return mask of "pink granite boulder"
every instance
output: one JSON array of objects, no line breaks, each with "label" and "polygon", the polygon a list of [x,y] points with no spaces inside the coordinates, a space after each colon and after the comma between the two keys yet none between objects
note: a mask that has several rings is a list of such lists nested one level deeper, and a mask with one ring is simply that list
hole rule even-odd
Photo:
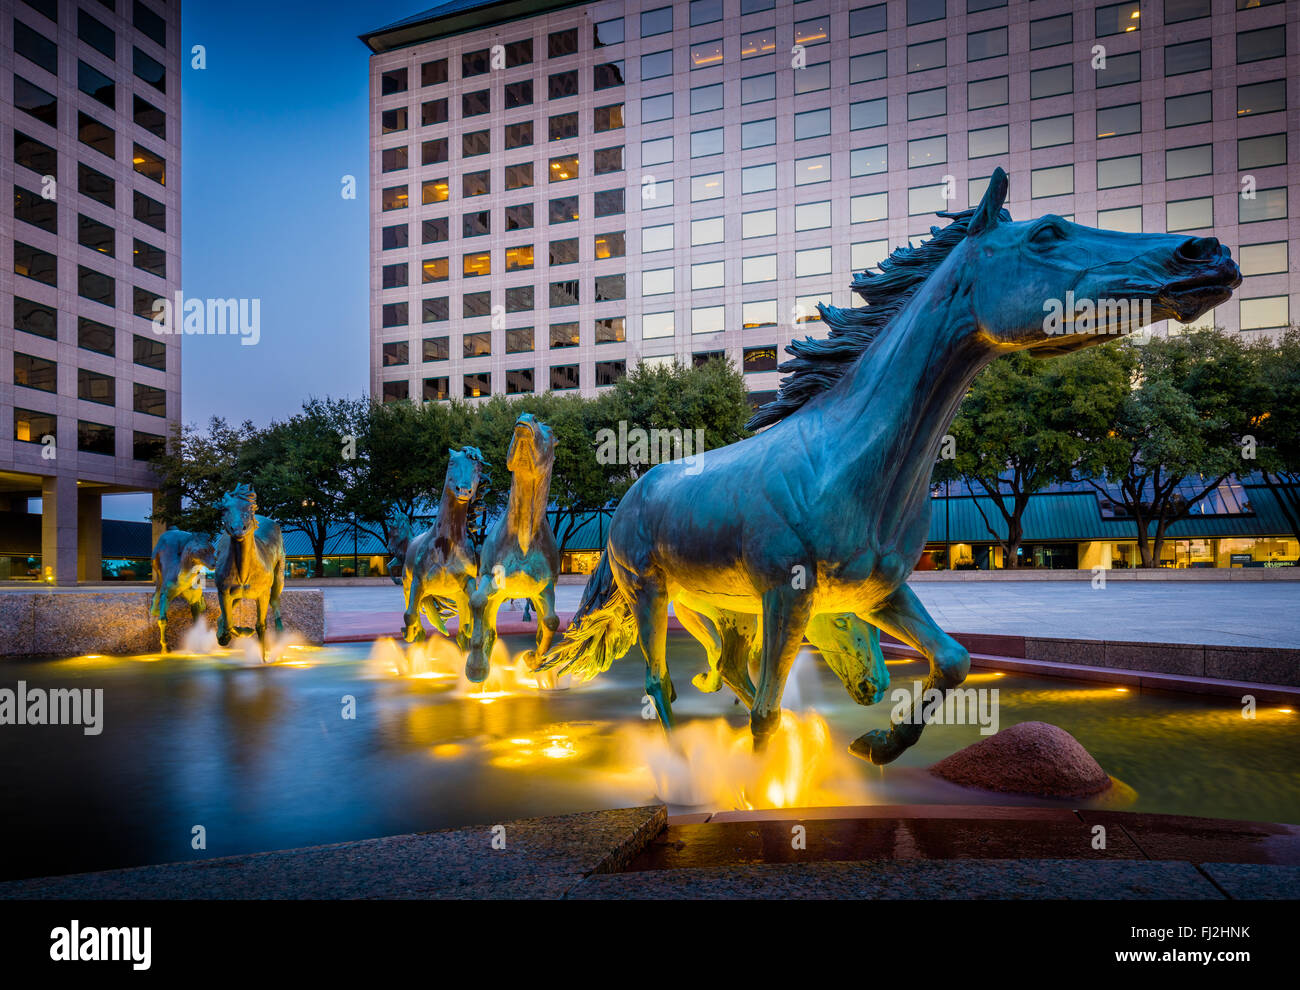
[{"label": "pink granite boulder", "polygon": [[1055,798],[1080,798],[1097,794],[1111,787],[1112,780],[1077,740],[1063,729],[1048,723],[1029,721],[1006,728],[945,758],[928,769],[930,773],[958,785],[992,791]]}]

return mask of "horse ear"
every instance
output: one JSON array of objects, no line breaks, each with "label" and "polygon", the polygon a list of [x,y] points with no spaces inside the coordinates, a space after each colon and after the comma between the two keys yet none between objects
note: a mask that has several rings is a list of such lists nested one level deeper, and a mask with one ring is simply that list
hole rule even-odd
[{"label": "horse ear", "polygon": [[1008,193],[1009,185],[1007,173],[999,166],[992,175],[987,189],[968,226],[968,236],[974,236],[986,232],[998,223],[999,215]]}]

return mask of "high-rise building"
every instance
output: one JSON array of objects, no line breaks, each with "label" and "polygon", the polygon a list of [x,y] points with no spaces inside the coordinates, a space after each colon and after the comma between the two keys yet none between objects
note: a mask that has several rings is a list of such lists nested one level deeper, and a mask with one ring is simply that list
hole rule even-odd
[{"label": "high-rise building", "polygon": [[157,483],[147,463],[180,415],[180,338],[154,333],[154,300],[172,299],[180,284],[180,17],[178,0],[120,0],[85,4],[69,0],[27,0],[5,5],[0,30],[4,97],[0,97],[0,172],[6,207],[0,211],[0,500],[0,512],[25,513],[30,499],[41,499],[41,555],[36,568],[0,549],[0,578],[37,576],[61,584],[100,579],[102,494],[153,490]]},{"label": "high-rise building", "polygon": [[1094,227],[1217,235],[1239,260],[1246,279],[1234,298],[1206,317],[1234,334],[1271,333],[1295,320],[1300,288],[1291,205],[1300,199],[1300,4],[1265,0],[888,0],[695,0],[574,3],[454,0],[361,37],[370,48],[371,220],[371,388],[385,402],[571,389],[591,394],[638,361],[690,361],[721,352],[743,369],[757,400],[776,388],[781,348],[791,337],[822,332],[816,302],[861,305],[848,289],[851,276],[941,222],[933,214],[977,203],[996,165],[1010,173],[1009,211],[1019,220],[1052,212]]}]

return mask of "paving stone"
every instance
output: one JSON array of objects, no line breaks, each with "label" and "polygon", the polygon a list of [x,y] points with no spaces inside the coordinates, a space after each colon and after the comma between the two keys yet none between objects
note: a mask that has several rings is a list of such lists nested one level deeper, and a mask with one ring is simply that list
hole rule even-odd
[{"label": "paving stone", "polygon": [[1300,866],[1232,863],[1202,863],[1199,868],[1206,874],[1230,897],[1237,900],[1293,900],[1300,896]]}]

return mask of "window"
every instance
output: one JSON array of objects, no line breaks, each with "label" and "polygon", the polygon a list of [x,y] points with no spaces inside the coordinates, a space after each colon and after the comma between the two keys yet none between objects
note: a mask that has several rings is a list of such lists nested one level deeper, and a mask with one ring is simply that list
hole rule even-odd
[{"label": "window", "polygon": [[796,141],[830,134],[830,109],[811,110],[795,114],[794,121],[794,134]]},{"label": "window", "polygon": [[912,168],[930,165],[946,163],[947,159],[946,146],[946,135],[940,135],[932,137],[908,140],[908,167]]},{"label": "window", "polygon": [[887,78],[887,52],[881,51],[850,57],[850,83],[857,83]]},{"label": "window", "polygon": [[[523,394],[535,392],[534,379],[534,369],[530,368],[506,370],[506,394]],[[526,350],[532,350],[531,346]]]},{"label": "window", "polygon": [[25,354],[15,351],[13,355],[13,379],[15,385],[46,392],[53,393],[57,391],[57,366],[54,361],[43,358]]},{"label": "window", "polygon": [[579,388],[579,365],[554,366],[550,367],[550,386],[553,391],[560,391]]},{"label": "window", "polygon": [[1165,101],[1165,123],[1167,128],[1210,122],[1212,118],[1212,106],[1211,93],[1207,91],[1179,96],[1167,97]]},{"label": "window", "polygon": [[1238,205],[1239,223],[1253,222],[1272,219],[1287,219],[1287,187],[1265,189],[1257,189],[1255,199],[1247,199],[1237,196]]},{"label": "window", "polygon": [[851,245],[850,261],[851,267],[854,271],[862,271],[877,265],[889,255],[888,240],[875,240],[874,241],[860,242]]},{"label": "window", "polygon": [[1260,168],[1286,164],[1287,160],[1286,133],[1279,133],[1270,135],[1239,139],[1237,143],[1238,168],[1242,170]]},{"label": "window", "polygon": [[776,188],[776,169],[774,164],[766,164],[747,167],[742,169],[741,175],[742,181],[742,193],[750,193],[771,190]]},{"label": "window", "polygon": [[[724,102],[724,87],[722,83],[712,85],[693,88],[690,93],[690,109],[692,114],[722,109]],[[671,94],[667,94],[669,98],[669,116],[671,116]]]},{"label": "window", "polygon": [[440,59],[423,63],[421,67],[421,87],[444,83],[448,82],[448,64],[446,59]]},{"label": "window", "polygon": [[462,198],[468,198],[490,194],[490,170],[483,170],[470,173],[465,173],[462,177]]},{"label": "window", "polygon": [[[1073,173],[1073,166],[1066,165],[1057,167],[1035,169],[1031,171],[1031,198],[1037,198],[1072,194],[1074,190]],[[1101,167],[1099,162],[1099,173]]]},{"label": "window", "polygon": [[462,94],[462,117],[466,118],[490,113],[490,90],[480,90]]},{"label": "window", "polygon": [[57,265],[55,255],[15,240],[13,248],[14,252],[14,269],[15,273],[52,286],[57,286]]},{"label": "window", "polygon": [[409,364],[409,344],[406,340],[396,342],[390,342],[382,344],[382,363],[383,367],[403,366]]},{"label": "window", "polygon": [[14,161],[40,175],[57,174],[57,154],[53,148],[15,129],[14,136]]},{"label": "window", "polygon": [[1285,24],[1276,26],[1237,33],[1237,64],[1243,64],[1260,60],[1284,56],[1286,51]]},{"label": "window", "polygon": [[115,158],[115,131],[86,114],[78,112],[78,139],[83,143],[109,158]]},{"label": "window", "polygon": [[654,339],[675,336],[675,321],[673,312],[644,314],[642,318],[642,339]]},{"label": "window", "polygon": [[1142,211],[1140,206],[1114,209],[1098,211],[1097,226],[1102,229],[1133,233],[1142,233]]},{"label": "window", "polygon": [[775,253],[747,258],[743,258],[741,267],[742,283],[750,284],[777,280],[777,257]]},{"label": "window", "polygon": [[744,348],[743,353],[742,366],[744,374],[769,371],[776,371],[778,362],[777,349],[774,345],[751,348]]},{"label": "window", "polygon": [[136,382],[133,385],[133,407],[136,412],[162,417],[166,416],[166,392],[162,389]]},{"label": "window", "polygon": [[878,99],[858,102],[850,105],[850,128],[854,130],[882,126],[887,123],[887,97]]},{"label": "window", "polygon": [[593,213],[596,218],[600,217],[622,215],[625,211],[625,194],[622,188],[597,191],[593,198]]},{"label": "window", "polygon": [[1141,131],[1141,104],[1134,103],[1122,106],[1106,108],[1098,108],[1096,115],[1097,135],[1098,139],[1134,133]]},{"label": "window", "polygon": [[1164,52],[1165,76],[1173,76],[1211,68],[1212,55],[1211,40],[1207,38],[1183,43],[1165,46]]},{"label": "window", "polygon": [[1237,86],[1237,113],[1239,117],[1277,111],[1286,110],[1286,80],[1279,79],[1259,83]]},{"label": "window", "polygon": [[[449,378],[445,376],[423,378],[422,389],[422,397],[424,401],[443,401],[449,398]],[[387,392],[387,388],[390,383],[385,383],[385,392],[384,401],[390,401]],[[400,398],[406,398],[405,393]],[[403,381],[402,386],[407,385]]]},{"label": "window", "polygon": [[776,209],[753,211],[742,214],[742,239],[770,236],[775,235],[777,228]]},{"label": "window", "polygon": [[490,373],[486,372],[468,373],[463,375],[464,398],[476,398],[491,394],[490,379]]},{"label": "window", "polygon": [[946,39],[941,38],[933,41],[912,44],[907,46],[907,69],[908,73],[942,67],[946,66]]},{"label": "window", "polygon": [[505,166],[505,187],[507,191],[516,189],[532,187],[534,183],[533,174],[533,164],[531,161]]},{"label": "window", "polygon": [[594,248],[594,257],[599,260],[626,256],[626,238],[624,230],[595,235]]},{"label": "window", "polygon": [[723,44],[721,39],[716,39],[711,41],[698,43],[691,45],[689,54],[692,70],[712,67],[723,63]]},{"label": "window", "polygon": [[626,341],[626,318],[621,316],[596,319],[595,324],[595,341],[597,345],[608,343],[620,343]]},{"label": "window", "polygon": [[78,89],[111,110],[115,110],[115,85],[113,80],[88,64],[78,60]]},{"label": "window", "polygon": [[531,229],[534,225],[533,203],[526,203],[505,207],[505,228],[507,232],[517,230]]},{"label": "window", "polygon": [[78,420],[78,451],[109,456],[115,456],[115,431],[113,426],[92,422]]},{"label": "window", "polygon": [[593,89],[597,91],[624,85],[624,63],[621,59],[613,62],[595,64],[593,68]]},{"label": "window", "polygon": [[1137,31],[1140,26],[1140,4],[1135,0],[1097,8],[1095,12],[1095,36],[1099,38],[1115,34]]},{"label": "window", "polygon": [[1282,328],[1290,325],[1289,306],[1289,297],[1284,295],[1277,296],[1242,299],[1240,303],[1240,329],[1244,331],[1249,330]]},{"label": "window", "polygon": [[1212,174],[1212,145],[1205,144],[1176,149],[1166,150],[1166,181],[1193,176]]},{"label": "window", "polygon": [[829,17],[820,17],[797,22],[794,27],[794,43],[806,47],[828,42],[830,38]]},{"label": "window", "polygon": [[14,105],[52,128],[57,127],[57,101],[55,96],[42,88],[15,74],[13,78],[14,82]]},{"label": "window", "polygon": [[445,217],[433,218],[422,221],[422,244],[446,242],[449,238],[449,218]]},{"label": "window", "polygon": [[1284,241],[1241,246],[1239,252],[1239,263],[1242,274],[1248,276],[1283,273],[1288,272],[1288,242]]},{"label": "window", "polygon": [[567,322],[558,324],[552,324],[549,329],[549,345],[551,349],[560,349],[578,346],[580,342],[578,322]]},{"label": "window", "polygon": [[701,246],[722,242],[724,238],[724,220],[721,216],[717,217],[699,219],[691,221],[691,246]]},{"label": "window", "polygon": [[441,258],[427,259],[422,262],[422,282],[427,283],[445,281],[449,279],[449,258]]},{"label": "window", "polygon": [[572,154],[551,159],[549,163],[548,176],[549,182],[553,183],[573,180],[577,178],[579,173],[578,155]]},{"label": "window", "polygon": [[596,23],[593,27],[593,47],[602,47],[622,43],[624,39],[624,19],[620,17]]},{"label": "window", "polygon": [[421,126],[427,126],[445,122],[449,119],[448,112],[448,102],[446,98],[441,98],[430,101],[424,102],[421,109]]},{"label": "window", "polygon": [[641,77],[643,81],[671,75],[672,71],[672,50],[658,52],[641,55]]},{"label": "window", "polygon": [[400,401],[406,401],[409,397],[409,382],[405,380],[399,381],[387,381],[383,383],[383,402],[386,403]]},{"label": "window", "polygon": [[111,307],[115,306],[115,280],[109,276],[84,266],[78,266],[78,294],[82,297]]},{"label": "window", "polygon": [[505,150],[512,150],[523,147],[531,146],[533,142],[533,121],[525,121],[516,124],[506,125],[505,130]]},{"label": "window", "polygon": [[392,109],[381,111],[381,129],[383,134],[387,134],[407,130],[407,112],[406,107]]},{"label": "window", "polygon": [[574,111],[568,113],[551,116],[548,121],[549,139],[553,141],[576,137],[579,129],[578,118],[578,113]]},{"label": "window", "polygon": [[856,223],[888,219],[887,193],[882,192],[851,197],[850,202],[850,223]]},{"label": "window", "polygon": [[941,19],[946,16],[946,5],[945,0],[907,0],[906,6],[907,10],[907,22],[908,26]]},{"label": "window", "polygon": [[490,130],[467,132],[462,134],[462,157],[467,158],[490,153]]},{"label": "window", "polygon": [[421,164],[426,166],[448,161],[448,138],[439,138],[424,141],[421,146]]},{"label": "window", "polygon": [[670,268],[645,271],[642,276],[642,295],[646,296],[670,293],[674,292],[674,270]]},{"label": "window", "polygon": [[777,300],[764,300],[762,301],[747,301],[742,303],[742,329],[754,329],[768,327],[777,325]]},{"label": "window", "polygon": [[135,237],[133,241],[133,263],[136,268],[162,278],[166,277],[165,271],[166,259],[165,252],[161,249]]},{"label": "window", "polygon": [[850,152],[850,175],[854,177],[868,175],[886,173],[888,165],[888,149],[886,144],[872,147],[857,149]]},{"label": "window", "polygon": [[382,266],[381,283],[383,289],[400,288],[408,285],[409,273],[409,265],[405,262]]},{"label": "window", "polygon": [[549,242],[549,263],[551,267],[555,267],[577,263],[580,259],[578,238],[569,238]]},{"label": "window", "polygon": [[463,223],[462,236],[468,238],[490,234],[490,211],[484,210],[464,214],[462,218]]},{"label": "window", "polygon": [[[54,200],[46,199],[37,192],[14,185],[14,218],[30,224],[53,234],[57,234],[57,204]],[[100,224],[108,234],[108,249],[106,253],[112,254],[112,229]]]},{"label": "window", "polygon": [[741,59],[757,57],[769,54],[775,51],[775,28],[769,28],[744,34],[741,38]]},{"label": "window", "polygon": [[672,224],[666,224],[642,228],[642,253],[651,253],[672,249],[674,245],[674,238],[673,234],[674,228]]},{"label": "window", "polygon": [[578,49],[578,33],[576,28],[550,33],[548,37],[548,58],[554,58],[562,57],[576,53]]},{"label": "window", "polygon": [[672,7],[662,7],[647,11],[643,11],[640,16],[640,34],[643,38],[665,33],[672,31]]},{"label": "window", "polygon": [[384,173],[407,169],[408,165],[408,147],[402,146],[381,150],[381,166]]},{"label": "window", "polygon": [[761,102],[774,99],[776,89],[775,72],[741,78],[741,100],[742,104]]},{"label": "window", "polygon": [[133,95],[133,118],[135,123],[161,139],[166,140],[166,122],[164,113],[137,95]]},{"label": "window", "polygon": [[[89,372],[84,368],[77,368],[77,398],[102,405],[112,405],[116,399],[117,383],[113,381],[112,375]],[[166,393],[159,388],[151,388],[150,392],[156,395],[159,400],[153,407],[153,416],[166,416]],[[135,385],[135,412],[151,412],[151,409],[140,409],[140,388],[148,388],[148,386]],[[146,394],[146,399],[152,397]]]},{"label": "window", "polygon": [[534,351],[534,327],[506,329],[505,333],[505,343],[506,353],[525,353]]},{"label": "window", "polygon": [[1141,155],[1134,155],[1116,158],[1097,160],[1097,189],[1103,189],[1136,185],[1140,185],[1142,180],[1141,163]]},{"label": "window", "polygon": [[1008,104],[1008,76],[1000,76],[987,79],[968,82],[968,109],[972,110],[1004,105]]},{"label": "window", "polygon": [[554,100],[576,95],[578,91],[578,73],[576,69],[549,75],[548,82],[548,99]]},{"label": "window", "polygon": [[490,49],[483,49],[461,54],[461,78],[468,78],[488,73],[491,68]]},{"label": "window", "polygon": [[517,82],[505,84],[504,93],[505,108],[508,110],[532,105],[534,100],[533,93],[533,80],[522,80]]},{"label": "window", "polygon": [[408,71],[406,67],[386,71],[381,74],[381,97],[406,92],[408,88]]},{"label": "window", "polygon": [[406,326],[409,319],[409,308],[407,302],[384,304],[382,308],[382,326],[387,327],[393,327]]},{"label": "window", "polygon": [[448,360],[450,356],[449,340],[447,336],[424,338],[422,342],[422,362],[431,363],[443,360]]},{"label": "window", "polygon": [[968,131],[968,158],[975,158],[993,155],[1005,155],[1008,150],[1009,133],[1007,124],[998,126]]},{"label": "window", "polygon": [[49,339],[57,339],[57,315],[54,308],[15,295],[13,301],[14,329]]},{"label": "window", "polygon": [[716,22],[722,19],[722,0],[690,0],[689,9],[690,27]]},{"label": "window", "polygon": [[463,334],[462,343],[463,358],[468,359],[486,356],[490,356],[492,352],[490,331],[470,333]]},{"label": "window", "polygon": [[669,119],[673,116],[673,93],[667,93],[643,98],[641,102],[641,119],[643,124]]},{"label": "window", "polygon": [[712,262],[696,263],[691,265],[691,290],[698,290],[723,287],[724,281],[724,263],[720,262]]},{"label": "window", "polygon": [[849,35],[853,37],[885,31],[887,26],[887,11],[886,4],[880,3],[875,5],[849,10]]},{"label": "window", "polygon": [[593,129],[596,134],[617,129],[621,129],[625,126],[624,115],[624,103],[618,103],[595,108],[593,118]]},{"label": "window", "polygon": [[507,313],[530,311],[534,309],[534,286],[530,285],[525,285],[505,289],[505,300]]},{"label": "window", "polygon": [[58,75],[57,45],[53,42],[21,21],[15,18],[13,22],[13,46],[16,53],[25,57],[52,75]]},{"label": "window", "polygon": [[1209,16],[1211,12],[1211,5],[1210,0],[1164,0],[1164,23],[1169,24]]},{"label": "window", "polygon": [[691,177],[691,201],[695,202],[721,198],[724,194],[724,173],[719,172]]},{"label": "window", "polygon": [[1213,225],[1213,197],[1205,197],[1168,202],[1166,212],[1166,229],[1171,232],[1207,228]]},{"label": "window", "polygon": [[831,162],[829,154],[795,160],[795,186],[831,181]]},{"label": "window", "polygon": [[165,439],[161,436],[140,431],[133,431],[133,442],[132,455],[134,460],[147,461],[152,460],[162,455],[165,450]]},{"label": "window", "polygon": [[472,252],[463,255],[463,264],[462,273],[464,278],[476,277],[491,274],[490,252]]},{"label": "window", "polygon": [[164,66],[137,47],[133,47],[133,74],[138,78],[157,88],[161,92],[166,92],[166,71]]},{"label": "window", "polygon": [[[760,120],[746,122],[741,124],[741,146],[745,149],[775,145],[776,135],[776,122],[774,117]],[[696,156],[696,135],[708,135],[708,140],[701,139],[700,143],[705,149],[700,154],[720,154],[724,151],[722,127],[712,131],[692,133],[692,157]]]},{"label": "window", "polygon": [[571,305],[576,306],[580,303],[579,290],[579,284],[576,279],[549,283],[549,304],[552,309]]},{"label": "window", "polygon": [[1008,54],[1008,35],[1006,26],[980,31],[972,32],[967,35],[968,62],[972,62]]},{"label": "window", "polygon": [[725,330],[724,307],[720,306],[697,307],[691,310],[691,334],[700,334],[719,333]]},{"label": "window", "polygon": [[594,281],[595,300],[597,303],[606,301],[621,300],[626,297],[626,276],[622,273],[597,276]]},{"label": "window", "polygon": [[136,143],[133,149],[133,167],[136,172],[160,184],[165,186],[165,162],[161,157],[149,151]]},{"label": "window", "polygon": [[1058,16],[1033,20],[1030,24],[1030,49],[1039,49],[1073,42],[1071,14],[1063,14]]},{"label": "window", "polygon": [[944,199],[945,187],[941,184],[929,184],[922,186],[910,188],[908,192],[909,216],[935,213],[947,209],[950,204]]},{"label": "window", "polygon": [[57,421],[55,415],[14,407],[14,440],[22,442],[41,443],[44,436],[55,437]]},{"label": "window", "polygon": [[1073,143],[1073,133],[1073,114],[1066,114],[1031,121],[1031,148],[1041,148]]},{"label": "window", "polygon": [[946,87],[939,88],[908,93],[907,99],[908,115],[908,120],[917,120],[946,115]]},{"label": "window", "polygon": [[1140,52],[1132,52],[1121,55],[1113,55],[1108,57],[1105,68],[1095,70],[1096,87],[1101,88],[1119,85],[1139,81],[1141,77]]},{"label": "window", "polygon": [[1067,64],[1034,70],[1030,71],[1030,95],[1033,99],[1073,93],[1073,69],[1071,65]]}]

